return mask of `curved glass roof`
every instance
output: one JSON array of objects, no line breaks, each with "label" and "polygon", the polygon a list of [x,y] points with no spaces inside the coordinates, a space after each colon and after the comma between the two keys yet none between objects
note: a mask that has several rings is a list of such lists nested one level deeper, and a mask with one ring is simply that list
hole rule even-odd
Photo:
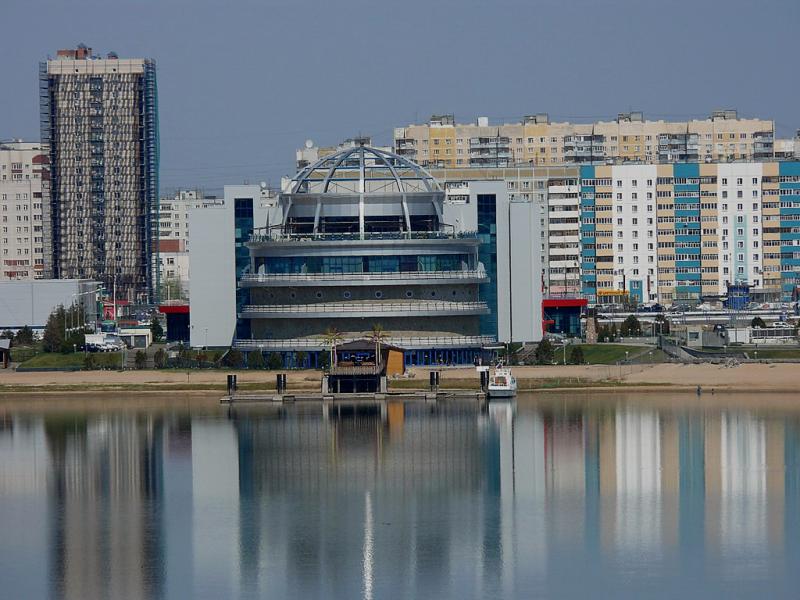
[{"label": "curved glass roof", "polygon": [[331,154],[304,168],[293,178],[289,187],[289,194],[384,194],[440,192],[441,188],[432,175],[415,163],[394,153],[368,146],[359,145]]}]

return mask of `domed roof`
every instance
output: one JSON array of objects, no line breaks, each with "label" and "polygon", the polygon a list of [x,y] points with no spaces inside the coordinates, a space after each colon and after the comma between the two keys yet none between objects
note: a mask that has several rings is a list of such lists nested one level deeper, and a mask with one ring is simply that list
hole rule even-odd
[{"label": "domed roof", "polygon": [[384,194],[440,192],[441,188],[432,175],[415,163],[401,156],[388,151],[362,145],[357,145],[326,156],[298,172],[291,182],[289,192],[293,194]]}]

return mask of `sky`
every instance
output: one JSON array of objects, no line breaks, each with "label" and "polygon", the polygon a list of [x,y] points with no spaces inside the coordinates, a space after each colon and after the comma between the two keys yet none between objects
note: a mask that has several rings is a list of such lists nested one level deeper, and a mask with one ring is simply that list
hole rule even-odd
[{"label": "sky", "polygon": [[3,0],[0,21],[0,138],[39,139],[37,64],[60,49],[85,43],[101,55],[113,50],[123,57],[154,57],[158,64],[162,193],[181,187],[218,191],[225,184],[268,182],[272,187],[294,172],[295,151],[309,138],[319,145],[331,145],[357,135],[371,135],[375,144],[389,144],[394,127],[426,121],[431,114],[454,113],[459,123],[487,115],[493,123],[519,120],[525,114],[548,112],[552,120],[613,119],[619,111],[640,110],[651,119],[705,118],[715,108],[736,108],[741,116],[775,119],[778,137],[792,137],[800,125],[800,79],[796,74],[800,35],[800,1],[788,0],[348,0]]}]

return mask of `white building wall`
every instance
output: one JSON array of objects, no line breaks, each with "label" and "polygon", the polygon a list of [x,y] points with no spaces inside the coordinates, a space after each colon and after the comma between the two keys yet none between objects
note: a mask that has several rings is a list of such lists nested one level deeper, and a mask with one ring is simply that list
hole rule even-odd
[{"label": "white building wall", "polygon": [[190,343],[192,347],[213,346],[229,346],[233,339],[236,323],[236,296],[234,214],[233,204],[222,203],[217,205],[190,209],[190,226],[198,243],[193,244],[189,253],[189,268],[192,275],[189,282],[190,296]]},{"label": "white building wall", "polygon": [[719,275],[720,293],[726,293],[726,282],[746,282],[758,288],[763,287],[763,247],[762,240],[761,189],[762,163],[732,163],[717,165],[717,195],[720,241],[720,270]]},{"label": "white building wall", "polygon": [[614,288],[623,290],[623,280],[626,289],[630,290],[633,284],[641,286],[643,302],[653,301],[657,300],[657,239],[656,194],[657,167],[653,165],[626,165],[612,167],[613,199],[613,208],[612,215],[614,227],[613,243],[614,247]]},{"label": "white building wall", "polygon": [[496,280],[492,282],[497,289],[497,324],[498,342],[534,342],[542,339],[542,298],[541,205],[531,199],[519,200],[517,195],[512,202],[506,180],[464,182],[458,190],[452,190],[444,204],[443,215],[445,222],[453,224],[461,231],[474,231],[478,229],[478,195],[487,194],[494,195],[496,199],[496,240],[497,267]]},{"label": "white building wall", "polygon": [[189,210],[189,220],[194,242],[189,250],[190,343],[194,347],[206,346],[219,347],[230,346],[234,338],[237,319],[236,294],[236,269],[235,256],[237,230],[235,224],[235,200],[242,198],[253,199],[253,227],[257,228],[267,226],[267,213],[275,208],[275,195],[257,185],[224,186],[224,200],[217,200],[213,203],[198,203]]}]

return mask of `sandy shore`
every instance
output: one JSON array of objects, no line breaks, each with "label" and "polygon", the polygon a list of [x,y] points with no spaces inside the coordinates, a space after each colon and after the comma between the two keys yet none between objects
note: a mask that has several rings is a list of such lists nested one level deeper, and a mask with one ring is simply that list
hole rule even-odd
[{"label": "sandy shore", "polygon": [[[626,386],[691,387],[701,386],[727,391],[757,391],[796,392],[800,387],[800,364],[774,363],[744,364],[731,368],[708,364],[668,364],[609,366],[601,365],[581,366],[515,367],[514,372],[522,387],[536,387],[544,382],[549,387],[585,386],[591,382],[603,383],[618,382]],[[193,390],[225,387],[227,371],[108,371],[19,373],[9,370],[0,370],[0,390],[15,391],[57,389],[72,389],[125,388],[162,390],[175,389]],[[288,371],[288,383],[290,390],[319,390],[320,373],[316,371]],[[274,386],[275,373],[268,371],[237,371],[239,386]],[[478,383],[474,368],[447,368],[442,371],[442,378]],[[404,382],[403,386],[427,387],[428,368],[413,369],[413,383]]]}]

